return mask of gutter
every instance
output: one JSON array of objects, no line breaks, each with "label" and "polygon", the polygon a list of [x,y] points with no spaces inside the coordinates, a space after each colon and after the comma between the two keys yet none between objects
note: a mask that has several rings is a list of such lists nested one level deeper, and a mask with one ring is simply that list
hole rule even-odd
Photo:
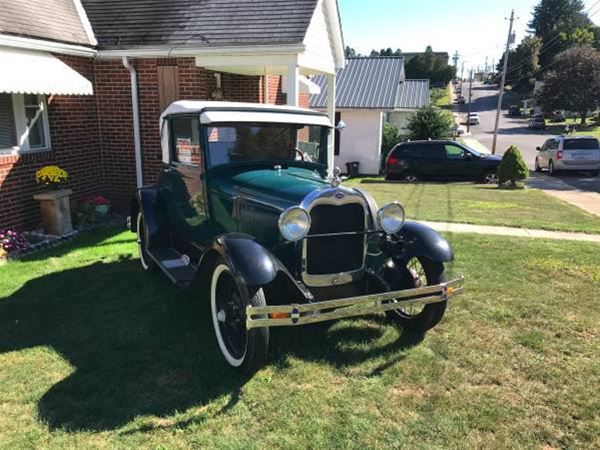
[{"label": "gutter", "polygon": [[124,67],[128,69],[130,74],[132,105],[134,140],[135,155],[136,177],[136,185],[139,190],[143,185],[142,162],[140,128],[139,111],[138,90],[137,77],[137,73],[134,67],[130,62],[127,56],[123,56],[122,60]]}]

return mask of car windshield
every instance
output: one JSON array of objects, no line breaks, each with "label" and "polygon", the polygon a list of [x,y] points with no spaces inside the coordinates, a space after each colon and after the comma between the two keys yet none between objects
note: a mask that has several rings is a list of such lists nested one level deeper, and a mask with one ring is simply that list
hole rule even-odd
[{"label": "car windshield", "polygon": [[207,126],[209,167],[214,167],[220,165],[239,162],[262,161],[278,161],[282,162],[305,161],[324,164],[326,153],[327,127],[314,125],[280,124],[222,124],[224,125]]},{"label": "car windshield", "polygon": [[476,156],[479,157],[481,156],[481,153],[480,153],[474,149],[469,147],[466,147],[468,150],[470,152]]},{"label": "car windshield", "polygon": [[566,150],[574,150],[572,149],[581,150],[596,150],[600,148],[598,139],[590,138],[588,139],[565,139],[563,148]]}]

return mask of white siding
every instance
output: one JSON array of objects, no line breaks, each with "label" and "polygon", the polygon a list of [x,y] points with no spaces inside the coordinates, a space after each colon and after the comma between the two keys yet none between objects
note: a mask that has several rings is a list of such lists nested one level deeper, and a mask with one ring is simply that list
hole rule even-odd
[{"label": "white siding", "polygon": [[361,174],[378,174],[380,169],[381,141],[381,137],[383,118],[383,113],[379,110],[341,110],[341,119],[347,126],[340,136],[340,155],[335,156],[335,165],[339,167],[345,174],[347,162],[358,161],[360,165],[359,169]]},{"label": "white siding", "polygon": [[387,121],[395,125],[399,129],[403,129],[407,127],[408,121],[409,116],[415,112],[413,111],[395,111],[387,113]]},{"label": "white siding", "polygon": [[307,49],[303,53],[299,55],[299,65],[320,71],[330,73],[335,73],[334,46],[331,38],[330,25],[327,18],[326,2],[322,0],[318,4],[309,26],[303,43]]}]

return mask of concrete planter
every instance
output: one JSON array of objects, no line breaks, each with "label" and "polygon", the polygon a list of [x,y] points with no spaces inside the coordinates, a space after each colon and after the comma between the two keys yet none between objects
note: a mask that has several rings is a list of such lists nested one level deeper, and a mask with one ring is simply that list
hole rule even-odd
[{"label": "concrete planter", "polygon": [[34,195],[34,199],[39,200],[45,233],[58,236],[65,236],[73,231],[71,220],[69,196],[73,192],[69,189],[63,189],[54,191],[48,191],[40,194]]}]

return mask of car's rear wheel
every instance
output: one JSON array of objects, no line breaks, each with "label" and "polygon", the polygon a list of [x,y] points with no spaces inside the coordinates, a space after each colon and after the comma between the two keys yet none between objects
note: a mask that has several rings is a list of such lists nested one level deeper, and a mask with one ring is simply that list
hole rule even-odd
[{"label": "car's rear wheel", "polygon": [[140,257],[140,263],[143,270],[148,271],[153,271],[156,269],[156,265],[148,253],[147,231],[145,223],[143,216],[141,212],[139,212],[137,218],[137,239],[138,249]]},{"label": "car's rear wheel", "polygon": [[215,333],[219,347],[227,363],[245,375],[251,375],[263,366],[267,358],[269,342],[269,328],[246,329],[246,307],[250,305],[258,307],[266,307],[266,301],[262,289],[252,292],[248,292],[247,288],[239,283],[235,278],[229,266],[224,259],[219,258],[213,267],[210,286],[211,311]]},{"label": "car's rear wheel", "polygon": [[409,183],[415,183],[419,181],[419,177],[416,174],[412,173],[406,173],[402,175],[402,180]]},{"label": "car's rear wheel", "polygon": [[540,167],[538,158],[536,156],[535,160],[534,167],[535,172],[542,172],[542,168]]},{"label": "car's rear wheel", "polygon": [[555,168],[554,164],[552,160],[550,160],[549,163],[548,171],[550,176],[555,176],[559,173],[558,172]]},{"label": "car's rear wheel", "polygon": [[[447,301],[435,303],[424,305],[408,305],[386,312],[386,317],[391,320],[399,324],[403,327],[420,333],[424,333],[439,323],[445,312]],[[406,263],[405,271],[390,288],[394,290],[407,289],[439,284],[447,281],[443,264],[435,262],[425,257],[414,257]]]}]

